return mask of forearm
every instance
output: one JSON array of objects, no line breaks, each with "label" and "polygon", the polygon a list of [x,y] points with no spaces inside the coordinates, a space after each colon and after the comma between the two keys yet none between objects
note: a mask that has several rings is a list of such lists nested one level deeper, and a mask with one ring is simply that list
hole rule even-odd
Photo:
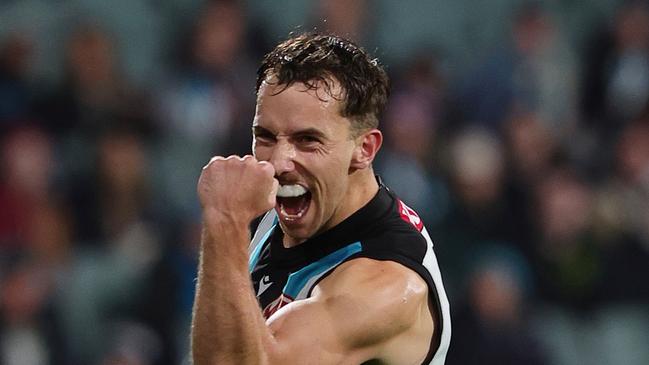
[{"label": "forearm", "polygon": [[247,270],[247,247],[249,236],[248,225],[228,222],[208,222],[207,218],[203,229],[201,253],[192,324],[192,355],[195,365],[232,364],[260,364],[265,362],[264,341],[269,334],[252,288],[249,274]]}]

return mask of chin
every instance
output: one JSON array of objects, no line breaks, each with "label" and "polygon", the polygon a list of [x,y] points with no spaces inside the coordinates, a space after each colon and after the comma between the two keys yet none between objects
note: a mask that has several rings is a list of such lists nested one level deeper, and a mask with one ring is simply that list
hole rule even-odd
[{"label": "chin", "polygon": [[284,233],[285,239],[284,243],[289,245],[289,247],[302,243],[309,239],[313,234],[309,234],[301,230],[294,230],[288,229],[285,227],[281,227]]},{"label": "chin", "polygon": [[310,226],[303,218],[298,221],[293,221],[282,219],[282,215],[278,213],[279,215],[279,224],[285,236],[290,237],[293,241],[297,243],[301,243],[307,240],[316,234],[317,230],[311,229]]}]

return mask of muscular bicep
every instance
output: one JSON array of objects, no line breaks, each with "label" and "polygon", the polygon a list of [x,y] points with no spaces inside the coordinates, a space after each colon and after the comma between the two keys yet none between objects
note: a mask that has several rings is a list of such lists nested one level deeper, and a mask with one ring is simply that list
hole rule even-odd
[{"label": "muscular bicep", "polygon": [[289,304],[273,315],[267,322],[272,334],[269,346],[269,359],[271,363],[293,364],[358,364],[368,360],[382,357],[387,347],[402,337],[411,337],[421,331],[422,310],[427,310],[427,292],[425,283],[415,274],[396,263],[382,262],[366,259],[357,259],[342,265],[315,288],[310,298]]},{"label": "muscular bicep", "polygon": [[365,356],[363,349],[354,347],[347,343],[347,335],[340,330],[340,321],[327,305],[316,298],[310,298],[291,303],[273,315],[267,322],[271,331],[272,341],[268,355],[271,364],[329,364],[354,363],[358,364],[364,361]]}]

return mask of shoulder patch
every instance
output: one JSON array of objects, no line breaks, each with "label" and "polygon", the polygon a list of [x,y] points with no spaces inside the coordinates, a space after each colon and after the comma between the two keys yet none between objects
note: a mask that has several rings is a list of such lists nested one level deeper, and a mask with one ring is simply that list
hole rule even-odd
[{"label": "shoulder patch", "polygon": [[414,226],[417,230],[421,232],[423,228],[423,223],[421,219],[418,215],[413,209],[409,207],[402,201],[398,199],[398,207],[399,213],[402,219],[406,222]]}]

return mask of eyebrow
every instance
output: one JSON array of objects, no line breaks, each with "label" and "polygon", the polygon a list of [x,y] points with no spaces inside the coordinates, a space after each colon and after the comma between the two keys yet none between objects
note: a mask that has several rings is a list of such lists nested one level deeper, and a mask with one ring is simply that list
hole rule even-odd
[{"label": "eyebrow", "polygon": [[268,130],[264,128],[257,125],[255,125],[252,127],[252,131],[255,136],[257,135],[266,134],[273,134]]},{"label": "eyebrow", "polygon": [[[301,136],[306,135],[313,136],[325,139],[327,138],[325,134],[321,131],[315,128],[307,128],[295,131],[290,134],[292,136]],[[257,125],[252,127],[253,135],[260,135],[267,134],[276,135],[273,133],[267,129]]]}]

